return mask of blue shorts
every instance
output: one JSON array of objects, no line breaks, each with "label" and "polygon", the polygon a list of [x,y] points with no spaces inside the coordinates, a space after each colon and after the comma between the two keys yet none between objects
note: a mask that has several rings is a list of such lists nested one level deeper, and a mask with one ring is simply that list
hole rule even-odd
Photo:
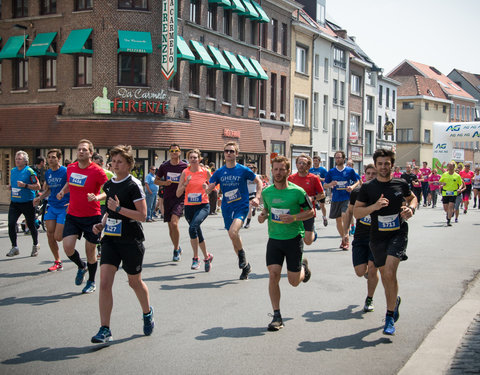
[{"label": "blue shorts", "polygon": [[237,219],[244,221],[248,215],[249,210],[249,206],[245,207],[232,207],[234,208],[226,207],[222,206],[222,213],[224,221],[225,229],[229,230],[234,220]]},{"label": "blue shorts", "polygon": [[65,222],[67,211],[67,207],[69,206],[65,206],[61,208],[51,207],[53,206],[48,205],[44,216],[44,221],[53,220],[55,220],[57,224],[62,224],[62,226]]}]

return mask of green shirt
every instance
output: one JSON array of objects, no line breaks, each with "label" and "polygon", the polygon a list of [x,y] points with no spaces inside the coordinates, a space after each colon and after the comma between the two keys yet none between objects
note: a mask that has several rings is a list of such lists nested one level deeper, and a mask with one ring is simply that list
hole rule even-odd
[{"label": "green shirt", "polygon": [[311,202],[305,191],[300,187],[288,181],[287,188],[279,190],[273,184],[262,190],[262,195],[264,206],[268,213],[268,231],[269,237],[273,239],[284,240],[292,239],[300,235],[304,237],[305,230],[302,221],[295,221],[289,224],[283,223],[279,220],[279,215],[284,214],[294,215],[299,213],[302,208],[311,209]]},{"label": "green shirt", "polygon": [[443,182],[447,184],[442,187],[442,196],[457,196],[458,192],[457,191],[460,187],[462,184],[462,179],[460,175],[454,172],[453,174],[448,174],[450,173],[446,172],[444,173],[443,173],[439,181],[441,183]]}]

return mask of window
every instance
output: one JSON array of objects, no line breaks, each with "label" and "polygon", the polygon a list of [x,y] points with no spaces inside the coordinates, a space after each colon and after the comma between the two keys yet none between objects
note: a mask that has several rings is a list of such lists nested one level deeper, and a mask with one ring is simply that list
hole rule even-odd
[{"label": "window", "polygon": [[259,35],[258,32],[259,26],[258,22],[254,21],[252,21],[250,22],[251,28],[251,33],[250,31],[251,39],[251,44],[254,45],[259,45],[260,41]]},{"label": "window", "polygon": [[44,57],[41,61],[41,81],[40,88],[52,88],[56,87],[56,57]]},{"label": "window", "polygon": [[285,155],[285,142],[279,141],[273,141],[272,139],[271,144],[271,151],[272,153],[276,153],[279,155]]},{"label": "window", "polygon": [[224,10],[224,16],[223,33],[230,36],[232,35],[232,11],[230,10]]},{"label": "window", "polygon": [[325,23],[325,5],[317,1],[316,8],[316,16],[317,20],[316,21],[322,25]]},{"label": "window", "polygon": [[28,15],[28,0],[14,0],[13,3],[13,18],[27,17]]},{"label": "window", "polygon": [[381,85],[379,85],[379,105],[381,106],[383,102],[383,86]]},{"label": "window", "polygon": [[287,89],[287,77],[282,75],[281,78],[280,98],[280,112],[281,114],[285,114],[286,112],[286,107],[287,99],[286,101]]},{"label": "window", "polygon": [[427,101],[425,104],[425,110],[428,111],[429,109],[429,104]]},{"label": "window", "polygon": [[329,59],[327,58],[325,58],[324,63],[324,79],[327,83],[328,82],[329,76]]},{"label": "window", "polygon": [[216,69],[211,68],[207,68],[207,96],[211,98],[216,98],[216,93],[217,89],[216,84]]},{"label": "window", "polygon": [[324,131],[328,131],[328,96],[326,95],[324,95],[323,106],[323,129]]},{"label": "window", "polygon": [[189,86],[189,91],[191,94],[198,95],[200,94],[200,65],[198,64],[190,64]]},{"label": "window", "polygon": [[360,117],[359,115],[351,114],[350,117],[350,136],[352,140],[358,140],[359,135],[360,131]]},{"label": "window", "polygon": [[257,80],[251,79],[249,81],[249,106],[252,107],[256,107],[257,105]]},{"label": "window", "polygon": [[276,112],[277,94],[277,74],[273,73],[271,73],[270,86],[271,84],[270,101],[270,112]]},{"label": "window", "polygon": [[403,102],[402,105],[402,109],[414,109],[414,103],[412,102]]},{"label": "window", "polygon": [[382,130],[383,126],[382,121],[383,123],[382,116],[378,116],[377,131],[377,139],[382,139]]},{"label": "window", "polygon": [[360,85],[361,77],[357,75],[353,74],[351,74],[351,93],[357,95],[361,95],[361,90]]},{"label": "window", "polygon": [[456,119],[459,120],[460,118],[460,105],[457,104],[456,107]]},{"label": "window", "polygon": [[118,5],[119,9],[128,9],[143,10],[147,10],[148,8],[148,0],[119,0]]},{"label": "window", "polygon": [[288,55],[287,51],[288,45],[288,28],[287,24],[283,23],[282,24],[282,47],[281,51],[282,55],[286,56]]},{"label": "window", "polygon": [[373,153],[374,146],[373,131],[366,130],[365,133],[365,155],[372,155]]},{"label": "window", "polygon": [[465,121],[465,105],[462,105],[462,113],[461,120],[464,121]]},{"label": "window", "polygon": [[344,149],[344,130],[345,132],[344,126],[344,122],[343,120],[339,120],[339,148],[340,150]]},{"label": "window", "polygon": [[366,108],[367,106],[366,121],[369,123],[374,123],[374,97],[370,96],[367,95],[367,101]]},{"label": "window", "polygon": [[238,27],[238,37],[240,41],[245,41],[245,31],[246,17],[244,16],[238,16],[238,23],[237,21]]},{"label": "window", "polygon": [[118,65],[119,69],[118,76],[118,85],[135,86],[142,86],[146,85],[147,67],[147,59],[146,55],[137,54],[133,54],[120,53],[118,56]]},{"label": "window", "polygon": [[43,15],[51,14],[55,14],[57,10],[57,4],[56,0],[42,0],[41,2],[41,6],[40,13]]},{"label": "window", "polygon": [[278,52],[278,20],[272,18],[272,22],[271,20],[272,26],[272,51],[277,52]]},{"label": "window", "polygon": [[385,105],[387,109],[388,108],[390,107],[390,88],[387,87],[386,90],[386,101]]},{"label": "window", "polygon": [[13,89],[19,90],[20,89],[28,89],[28,60],[20,59],[12,59],[14,81],[13,82]]},{"label": "window", "polygon": [[295,97],[294,100],[294,125],[301,126],[305,126],[306,124],[306,99]]},{"label": "window", "polygon": [[425,129],[424,132],[424,143],[431,143],[431,130]]},{"label": "window", "polygon": [[75,11],[90,10],[94,9],[93,8],[93,0],[76,0],[75,3]]},{"label": "window", "polygon": [[244,104],[244,97],[245,89],[244,91],[245,82],[245,78],[242,76],[237,76],[237,105],[243,106]]},{"label": "window", "polygon": [[306,53],[306,49],[302,47],[297,45],[296,48],[296,71],[300,73],[306,74],[307,70],[306,69],[306,57],[307,59]]},{"label": "window", "polygon": [[266,82],[265,80],[261,80],[259,81],[260,89],[259,87],[260,103],[260,110],[265,111],[266,109]]},{"label": "window", "polygon": [[455,105],[453,104],[451,104],[450,111],[450,117],[452,121],[454,118],[455,109]]},{"label": "window", "polygon": [[468,105],[466,108],[466,121],[470,121],[470,108]]},{"label": "window", "polygon": [[413,140],[413,128],[408,128],[404,129],[397,129],[397,142],[412,142]]},{"label": "window", "polygon": [[444,105],[442,107],[442,113],[446,113],[447,109],[447,107],[448,106]]},{"label": "window", "polygon": [[333,82],[333,104],[337,104],[338,102],[338,80],[334,79]]},{"label": "window", "polygon": [[344,106],[345,100],[344,102],[345,94],[345,82],[341,81],[340,82],[340,105],[343,106]]},{"label": "window", "polygon": [[396,91],[394,90],[392,90],[392,109],[395,110],[396,108]]},{"label": "window", "polygon": [[336,150],[337,148],[337,121],[336,119],[332,119],[332,128],[331,132],[332,136],[331,141],[332,141],[331,146],[333,150]]},{"label": "window", "polygon": [[320,67],[319,64],[319,60],[320,58],[318,54],[315,54],[314,59],[314,75],[315,79],[319,79],[319,71]]},{"label": "window", "polygon": [[190,0],[189,17],[190,21],[195,23],[200,24],[201,10],[201,1],[199,0]]},{"label": "window", "polygon": [[312,125],[313,129],[318,129],[318,125],[319,103],[319,94],[316,92],[314,92],[313,97],[313,106],[312,110],[313,112],[312,121]]},{"label": "window", "polygon": [[260,27],[261,27],[261,47],[266,48],[267,48],[268,32],[268,23],[262,23]]},{"label": "window", "polygon": [[180,75],[181,69],[181,65],[184,63],[180,60],[178,61],[177,62],[177,72],[169,82],[169,87],[171,90],[180,91],[180,79],[181,73]]},{"label": "window", "polygon": [[373,72],[370,71],[366,73],[366,83],[371,86],[374,86],[375,84],[375,77]]},{"label": "window", "polygon": [[340,67],[345,69],[346,67],[346,60],[345,51],[341,49],[334,47],[334,63],[333,61],[334,66]]},{"label": "window", "polygon": [[223,102],[228,103],[232,102],[231,101],[231,73],[225,72],[223,74]]},{"label": "window", "polygon": [[208,3],[207,20],[207,26],[208,28],[213,30],[217,30],[217,11],[218,7],[216,3]]}]

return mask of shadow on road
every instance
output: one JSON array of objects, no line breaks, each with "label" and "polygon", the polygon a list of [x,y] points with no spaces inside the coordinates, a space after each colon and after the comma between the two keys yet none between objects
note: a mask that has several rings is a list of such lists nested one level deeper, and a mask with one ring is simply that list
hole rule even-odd
[{"label": "shadow on road", "polygon": [[308,353],[322,351],[331,351],[335,349],[362,349],[370,347],[374,347],[380,344],[392,344],[391,340],[385,337],[380,338],[373,341],[365,341],[364,338],[369,335],[383,328],[383,326],[366,330],[365,330],[355,334],[334,338],[326,341],[320,341],[316,342],[306,341],[299,343],[298,351]]},{"label": "shadow on road", "polygon": [[341,321],[353,319],[363,319],[364,312],[361,310],[355,312],[352,310],[360,306],[358,305],[350,305],[343,309],[335,311],[311,311],[304,314],[303,317],[305,317],[307,322],[320,322],[328,320],[334,320]]},{"label": "shadow on road", "polygon": [[222,327],[216,327],[202,331],[203,336],[197,336],[196,339],[199,340],[210,340],[219,338],[223,337],[232,338],[246,338],[250,337],[263,336],[267,331],[266,327],[242,327],[232,328],[226,329]]},{"label": "shadow on road", "polygon": [[7,365],[16,365],[36,361],[51,362],[69,360],[78,358],[83,355],[96,352],[113,345],[116,345],[138,338],[145,336],[136,334],[130,337],[114,341],[109,344],[99,345],[93,345],[82,347],[72,347],[52,348],[44,347],[23,353],[18,354],[16,358],[13,358],[2,361],[1,363]]},{"label": "shadow on road", "polygon": [[11,273],[0,273],[0,278],[10,278],[25,277],[42,275],[48,273],[44,270],[40,270],[42,271],[31,272]]},{"label": "shadow on road", "polygon": [[63,294],[44,296],[35,296],[19,298],[14,297],[10,297],[0,300],[0,306],[8,306],[18,304],[27,304],[35,306],[39,306],[57,302],[77,296],[81,296],[78,292],[74,293],[75,292],[69,292]]}]

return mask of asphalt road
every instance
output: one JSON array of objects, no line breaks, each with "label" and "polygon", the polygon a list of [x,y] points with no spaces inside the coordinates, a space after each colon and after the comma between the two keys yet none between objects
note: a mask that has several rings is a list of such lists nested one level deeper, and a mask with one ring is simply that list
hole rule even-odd
[{"label": "asphalt road", "polygon": [[[181,263],[173,263],[167,225],[161,222],[144,224],[147,241],[143,277],[148,286],[155,311],[156,329],[151,337],[143,337],[140,307],[123,271],[118,272],[114,288],[114,304],[111,325],[114,340],[110,346],[95,346],[89,340],[99,329],[98,294],[81,295],[81,287],[73,285],[77,267],[67,259],[63,271],[51,274],[45,271],[53,263],[44,232],[40,236],[41,251],[38,257],[30,258],[31,237],[19,235],[20,255],[12,259],[5,256],[10,247],[7,231],[0,231],[0,305],[1,309],[0,374],[154,373],[169,374],[344,374],[395,374],[400,370],[441,317],[461,298],[466,284],[480,269],[479,241],[480,209],[460,216],[460,223],[448,228],[444,226],[444,215],[440,208],[419,210],[411,221],[407,261],[401,263],[398,276],[402,301],[396,336],[388,337],[382,334],[385,305],[383,287],[379,284],[374,300],[375,312],[364,314],[362,308],[366,293],[366,279],[354,276],[350,253],[338,249],[340,242],[332,219],[326,229],[317,219],[318,241],[304,249],[312,270],[312,280],[293,289],[283,278],[281,307],[285,328],[276,333],[265,330],[271,319],[267,314],[272,313],[268,293],[268,274],[265,264],[266,226],[254,221],[250,229],[242,230],[245,249],[253,270],[249,281],[238,281],[240,271],[220,215],[208,217],[203,226],[208,249],[215,256],[211,273],[190,270],[191,253],[186,222],[181,220],[181,243],[184,253]],[[84,256],[83,239],[77,247]]]}]

